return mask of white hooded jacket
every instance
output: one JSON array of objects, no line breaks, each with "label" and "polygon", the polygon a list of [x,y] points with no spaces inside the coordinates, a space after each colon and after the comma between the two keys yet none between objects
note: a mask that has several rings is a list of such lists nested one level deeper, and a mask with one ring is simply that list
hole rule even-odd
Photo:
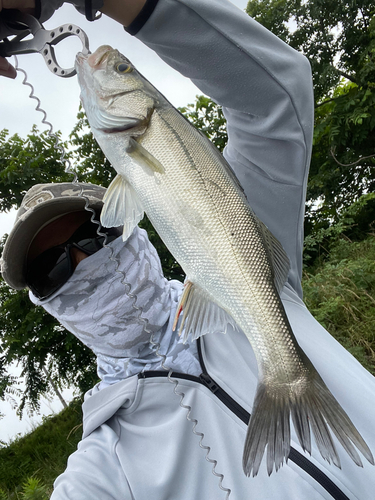
[{"label": "white hooded jacket", "polygon": [[[230,331],[225,335],[207,335],[200,340],[201,368],[197,363],[191,372],[180,365],[181,374],[168,377],[160,362],[129,374],[113,370],[110,378],[86,394],[84,406],[84,436],[77,451],[69,459],[67,470],[56,481],[52,500],[168,500],[216,499],[297,500],[373,500],[375,487],[375,469],[364,460],[364,468],[357,467],[338,444],[342,466],[341,470],[323,460],[313,441],[311,458],[301,451],[296,436],[292,433],[292,452],[287,464],[269,477],[263,463],[257,478],[246,478],[242,470],[242,455],[247,425],[257,383],[257,367],[252,349],[243,333]],[[128,29],[170,65],[192,80],[199,88],[223,106],[228,125],[229,141],[224,154],[241,182],[254,211],[282,243],[291,261],[291,271],[281,297],[296,338],[336,398],[351,418],[373,452],[375,448],[373,425],[375,411],[375,381],[371,375],[314,320],[302,302],[301,284],[304,206],[313,127],[313,99],[310,67],[306,59],[225,0],[148,0],[145,11]],[[173,283],[174,292],[169,295],[169,313],[161,328],[165,335],[171,335],[171,325],[182,285]],[[150,306],[148,320],[154,324],[160,322],[160,308]],[[129,252],[124,266],[142,265]],[[158,286],[165,287],[164,277],[160,276]],[[109,363],[113,355],[109,352],[105,354]]]}]

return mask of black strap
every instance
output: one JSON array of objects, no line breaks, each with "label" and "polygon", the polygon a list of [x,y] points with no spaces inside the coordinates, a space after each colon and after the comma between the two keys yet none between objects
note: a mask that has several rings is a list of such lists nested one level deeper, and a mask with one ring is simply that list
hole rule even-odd
[{"label": "black strap", "polygon": [[[338,486],[322,471],[305,456],[295,449],[291,447],[290,453],[288,459],[294,463],[308,474],[315,480],[331,495],[334,500],[350,500]],[[215,387],[214,393],[231,411],[247,425],[249,424],[250,414],[244,409],[211,378],[206,369],[203,358],[201,344],[201,338],[197,338],[197,342],[198,354],[203,374],[200,377],[201,380],[211,391],[210,386]]]},{"label": "black strap", "polygon": [[87,20],[92,21],[92,0],[85,0],[85,16]]},{"label": "black strap", "polygon": [[98,18],[96,16],[96,12],[92,7],[92,0],[85,0],[85,16],[88,21],[94,21]]},{"label": "black strap", "polygon": [[[249,413],[210,377],[206,369],[203,358],[201,344],[201,338],[197,338],[198,355],[201,366],[202,374],[198,377],[182,373],[173,372],[171,375],[172,378],[179,378],[193,381],[204,385],[231,411],[248,426],[250,417]],[[295,449],[291,447],[290,453],[288,459],[299,467],[309,475],[327,491],[331,495],[333,500],[350,500],[342,490],[322,471],[305,456]],[[168,372],[164,371],[146,371],[138,374],[138,378],[168,377]]]},{"label": "black strap", "polygon": [[124,28],[128,33],[132,35],[136,35],[148,20],[155,8],[159,0],[147,0],[144,6],[140,12],[137,16],[129,26]]},{"label": "black strap", "polygon": [[41,13],[41,0],[35,0],[35,7],[34,16],[36,19],[40,19]]}]

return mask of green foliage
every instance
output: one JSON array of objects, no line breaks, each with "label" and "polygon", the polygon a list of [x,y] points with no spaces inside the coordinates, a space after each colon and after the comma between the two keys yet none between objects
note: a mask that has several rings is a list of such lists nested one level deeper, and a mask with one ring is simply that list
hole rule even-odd
[{"label": "green foliage", "polygon": [[39,479],[30,477],[25,480],[22,486],[16,488],[13,492],[9,493],[0,488],[0,500],[14,500],[18,499],[23,500],[47,500],[50,498],[51,492]]},{"label": "green foliage", "polygon": [[[62,327],[52,316],[45,312],[43,308],[34,306],[29,299],[27,290],[16,291],[9,288],[4,281],[0,278],[0,367],[5,372],[6,367],[15,362],[22,366],[22,375],[25,385],[17,411],[21,417],[25,406],[29,413],[39,410],[39,401],[41,396],[49,394],[53,391],[51,380],[59,387],[70,385],[77,387],[82,391],[88,390],[97,380],[95,358],[92,351],[79,342],[73,335]],[[14,390],[15,379],[10,380],[8,374],[2,377],[0,372],[0,387],[5,386],[9,392]],[[46,378],[44,367],[48,372],[50,379]],[[0,393],[0,398],[4,399],[5,394]]]},{"label": "green foliage", "polygon": [[60,151],[55,147],[55,140],[49,137],[46,132],[39,133],[37,128],[34,125],[31,132],[25,140],[16,134],[11,137],[6,129],[0,131],[0,211],[6,211],[15,206],[19,206],[26,191],[34,185],[39,183],[54,182],[62,182],[71,180],[71,175],[64,173],[65,165],[60,159],[61,155]]},{"label": "green foliage", "polygon": [[297,0],[250,0],[246,12],[293,47],[307,56],[312,68],[315,99],[316,103],[314,143],[307,194],[307,215],[306,234],[310,233],[316,223],[326,225],[338,220],[342,212],[365,193],[374,191],[375,185],[375,5],[372,0],[309,0],[305,2]]},{"label": "green foliage", "polygon": [[[18,378],[12,375],[7,372],[7,365],[2,357],[0,357],[0,400],[6,401],[10,404],[12,408],[17,408],[17,403],[14,396],[20,397],[22,393],[19,387],[19,383]],[[4,415],[0,413],[0,421]],[[0,446],[4,444],[1,440],[0,442]]]},{"label": "green foliage", "polygon": [[374,191],[375,185],[375,90],[360,88],[351,82],[339,86],[334,92],[335,100],[329,101],[317,108],[315,116],[314,142],[307,196],[310,203],[323,199],[324,201],[316,214],[319,218],[336,220],[342,210],[346,208],[365,193]]},{"label": "green foliage", "polygon": [[45,418],[43,424],[27,435],[16,439],[6,447],[0,449],[0,490],[5,498],[44,499],[45,495],[49,495],[52,491],[54,479],[65,470],[68,456],[75,451],[82,434],[82,414],[81,409],[82,399],[76,399],[68,407],[56,416]]},{"label": "green foliage", "polygon": [[47,487],[41,483],[40,479],[32,478],[28,478],[23,485],[23,490],[20,497],[24,500],[48,500],[50,495],[48,493]]},{"label": "green foliage", "polygon": [[343,212],[337,222],[329,224],[326,223],[320,224],[316,218],[313,230],[305,237],[304,244],[304,264],[311,269],[315,265],[319,265],[329,256],[333,246],[341,239],[360,241],[366,239],[373,230],[373,226],[375,219],[375,192],[363,195]]},{"label": "green foliage", "polygon": [[228,140],[226,128],[226,121],[221,106],[218,105],[208,97],[202,95],[200,96],[196,96],[196,102],[193,104],[188,104],[187,107],[179,108],[179,110],[195,127],[203,132],[218,149],[222,152]]},{"label": "green foliage", "polygon": [[356,357],[361,364],[375,375],[375,236],[371,235],[366,239],[359,242],[352,242],[347,239],[337,239],[335,243],[331,245],[329,257],[324,261],[312,272],[306,272],[303,281],[304,297],[306,304],[310,311],[315,317],[342,345]]},{"label": "green foliage", "polygon": [[305,269],[303,280],[304,300],[311,314],[367,369],[375,375],[375,239],[373,229],[375,217],[375,193],[369,193],[362,196],[342,213],[337,222],[326,225],[318,225],[305,239],[305,251],[304,255]]}]

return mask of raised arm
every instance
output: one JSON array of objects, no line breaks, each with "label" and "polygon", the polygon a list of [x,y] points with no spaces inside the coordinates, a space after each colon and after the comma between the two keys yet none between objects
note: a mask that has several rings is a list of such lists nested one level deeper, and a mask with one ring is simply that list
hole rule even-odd
[{"label": "raised arm", "polygon": [[[301,277],[305,188],[311,151],[313,120],[313,99],[310,67],[306,58],[292,49],[228,1],[222,0],[179,0],[147,0],[140,12],[126,29],[155,51],[168,64],[193,81],[201,90],[223,106],[228,123],[229,142],[224,154],[243,185],[251,205],[255,211],[282,243],[288,254],[291,262],[289,282],[301,294],[300,281]],[[108,7],[112,0],[107,0],[104,5]]]},{"label": "raised arm", "polygon": [[[125,26],[129,33],[136,36],[153,50],[171,66],[190,79],[204,92],[224,107],[224,112],[227,119],[229,140],[225,155],[245,189],[250,203],[256,213],[282,243],[289,256],[291,263],[289,282],[298,293],[302,294],[300,282],[302,270],[303,223],[306,185],[311,151],[313,123],[313,99],[311,73],[307,59],[288,46],[228,1],[223,0],[121,0],[105,0],[100,8],[103,12]],[[5,4],[26,4],[35,0],[0,0],[5,9]],[[41,0],[42,6],[56,3],[56,8],[62,4],[61,0]],[[69,0],[78,4],[84,0]]]}]

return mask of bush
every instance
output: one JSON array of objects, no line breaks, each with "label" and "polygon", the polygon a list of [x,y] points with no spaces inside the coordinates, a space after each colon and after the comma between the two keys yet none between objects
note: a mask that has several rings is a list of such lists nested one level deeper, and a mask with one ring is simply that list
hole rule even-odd
[{"label": "bush", "polygon": [[81,399],[76,399],[64,410],[58,415],[45,419],[43,423],[29,434],[13,441],[7,447],[0,449],[0,499],[2,500],[4,494],[6,499],[44,499],[43,495],[52,492],[54,480],[65,470],[68,457],[75,451],[82,434],[82,424]]},{"label": "bush", "polygon": [[305,272],[303,283],[305,303],[314,316],[347,350],[351,352],[366,369],[375,374],[375,237],[371,235],[366,239],[359,242],[353,242],[344,238],[337,241],[331,248],[329,257],[311,272]]},{"label": "bush", "polygon": [[41,481],[35,478],[29,478],[23,485],[23,489],[20,497],[24,500],[48,500],[50,496],[49,492],[47,487],[41,483]]}]

